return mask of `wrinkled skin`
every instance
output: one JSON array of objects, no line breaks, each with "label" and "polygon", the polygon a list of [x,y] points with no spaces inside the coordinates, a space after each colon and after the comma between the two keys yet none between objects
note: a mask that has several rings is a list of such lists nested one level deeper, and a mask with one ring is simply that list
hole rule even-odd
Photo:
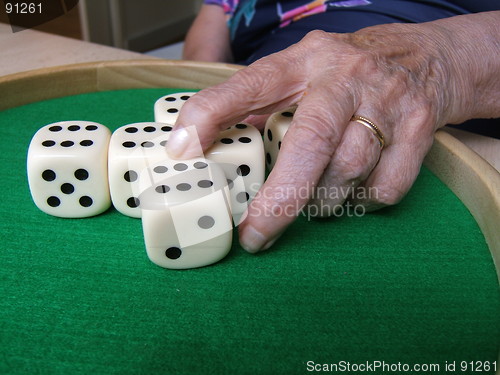
[{"label": "wrinkled skin", "polygon": [[[224,83],[201,91],[186,103],[176,124],[177,134],[171,138],[167,149],[171,156],[185,158],[195,156],[193,143],[182,132],[183,127],[195,125],[204,150],[211,145],[218,132],[246,118],[262,129],[264,116],[292,105],[298,105],[293,121],[285,138],[276,164],[260,193],[251,203],[245,220],[239,227],[241,245],[251,253],[269,248],[304,207],[322,208],[308,211],[317,216],[330,216],[334,207],[343,203],[346,194],[318,195],[320,191],[348,191],[351,202],[367,210],[373,210],[399,202],[415,181],[424,157],[432,145],[434,131],[448,123],[459,123],[473,117],[491,117],[499,115],[500,69],[496,60],[500,60],[499,31],[499,12],[492,12],[480,19],[455,17],[458,21],[452,19],[417,25],[394,24],[371,27],[352,34],[338,34],[313,31],[300,42],[283,51],[264,58],[237,73]],[[384,135],[386,144],[382,150],[377,139],[365,126],[350,120],[355,113],[375,122]],[[462,39],[481,37],[489,49]],[[487,50],[491,58],[476,58]],[[371,194],[356,194],[363,191]]]}]

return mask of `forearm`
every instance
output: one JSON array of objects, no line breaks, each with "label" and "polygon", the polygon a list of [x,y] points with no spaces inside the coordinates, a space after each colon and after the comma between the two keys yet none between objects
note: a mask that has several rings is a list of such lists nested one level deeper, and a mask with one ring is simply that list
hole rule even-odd
[{"label": "forearm", "polygon": [[230,46],[229,30],[226,24],[224,11],[220,6],[214,5],[203,5],[198,15],[190,29],[186,37],[183,53],[183,59],[190,60],[220,62],[232,62],[232,57]]},{"label": "forearm", "polygon": [[444,63],[450,64],[450,81],[449,114],[448,123],[460,123],[472,118],[491,118],[500,117],[500,11],[496,11],[455,17],[432,22],[424,25],[441,37],[437,39],[442,43],[441,48],[445,59]]}]

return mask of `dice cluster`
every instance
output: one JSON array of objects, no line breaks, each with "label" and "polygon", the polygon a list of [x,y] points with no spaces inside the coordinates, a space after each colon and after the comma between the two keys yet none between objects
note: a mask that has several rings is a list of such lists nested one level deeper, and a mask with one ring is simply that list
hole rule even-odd
[{"label": "dice cluster", "polygon": [[64,121],[42,127],[33,137],[29,146],[27,165],[29,186],[33,200],[37,207],[48,214],[65,218],[82,218],[97,215],[107,210],[112,204],[122,214],[136,218],[141,218],[147,254],[151,261],[163,267],[177,269],[200,267],[217,262],[230,251],[233,225],[237,225],[248,204],[264,182],[265,156],[262,138],[258,130],[248,124],[237,124],[222,132],[212,147],[206,151],[204,157],[182,161],[170,159],[164,149],[181,106],[195,93],[185,92],[165,96],[157,100],[154,106],[155,121],[124,125],[112,133],[104,125],[86,121]]}]

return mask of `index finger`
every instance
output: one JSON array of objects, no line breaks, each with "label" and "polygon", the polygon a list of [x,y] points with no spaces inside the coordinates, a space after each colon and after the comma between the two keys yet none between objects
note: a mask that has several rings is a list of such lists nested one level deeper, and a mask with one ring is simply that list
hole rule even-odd
[{"label": "index finger", "polygon": [[[303,94],[307,85],[307,75],[305,69],[297,67],[301,59],[295,56],[295,60],[290,59],[288,64],[283,64],[289,57],[290,52],[285,50],[280,53],[266,57],[243,69],[234,74],[230,79],[218,85],[203,90],[193,96],[185,104],[181,110],[167,145],[167,152],[172,158],[185,159],[197,156],[200,143],[204,151],[212,144],[219,132],[239,122],[251,114],[259,114],[270,113],[287,107],[297,102]],[[192,132],[188,132],[185,128],[194,126],[199,139],[194,139]]]}]

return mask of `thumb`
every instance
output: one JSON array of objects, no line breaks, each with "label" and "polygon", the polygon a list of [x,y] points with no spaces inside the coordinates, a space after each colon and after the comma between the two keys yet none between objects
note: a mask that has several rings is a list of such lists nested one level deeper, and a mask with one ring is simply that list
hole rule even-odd
[{"label": "thumb", "polygon": [[[193,125],[189,126],[176,126],[171,132],[166,147],[166,149],[168,156],[174,159],[188,159],[196,157],[203,157],[203,153],[204,149],[201,142],[197,127]],[[205,137],[205,139],[212,139],[218,133],[214,131],[214,134],[208,133]]]}]

